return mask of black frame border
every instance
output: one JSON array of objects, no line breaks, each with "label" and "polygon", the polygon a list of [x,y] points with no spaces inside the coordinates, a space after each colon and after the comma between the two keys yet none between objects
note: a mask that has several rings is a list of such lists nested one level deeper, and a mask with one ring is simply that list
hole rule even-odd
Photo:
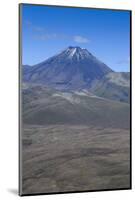
[{"label": "black frame border", "polygon": [[[24,3],[19,3],[19,12],[18,17],[19,15],[18,24],[19,28],[18,29],[18,43],[19,55],[18,64],[19,70],[18,77],[18,95],[19,93],[18,100],[19,120],[18,128],[19,136],[18,148],[19,150],[19,161],[18,166],[19,164],[18,183],[18,195],[21,196],[29,196],[46,195],[65,194],[83,193],[90,192],[99,192],[112,191],[131,190],[132,188],[132,10],[125,9],[121,9],[103,8],[85,7],[77,6],[57,5],[42,4]],[[23,194],[22,189],[21,175],[22,171],[22,151],[21,134],[22,128],[21,113],[22,115],[21,108],[21,85],[22,81],[21,76],[22,56],[22,5],[39,6],[65,8],[70,8],[94,10],[104,10],[121,11],[123,12],[128,11],[130,14],[130,59],[130,185],[128,188],[104,189],[93,190],[77,191],[69,191],[61,192],[37,193],[27,194]]]}]

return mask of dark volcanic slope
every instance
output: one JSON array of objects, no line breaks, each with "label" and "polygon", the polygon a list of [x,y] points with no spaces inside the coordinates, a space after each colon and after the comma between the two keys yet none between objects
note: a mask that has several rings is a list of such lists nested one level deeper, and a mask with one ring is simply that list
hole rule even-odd
[{"label": "dark volcanic slope", "polygon": [[92,92],[97,95],[103,97],[114,100],[125,102],[129,103],[130,101],[130,73],[128,72],[111,72],[106,75],[100,80],[95,82],[95,83],[91,89]]},{"label": "dark volcanic slope", "polygon": [[86,125],[108,127],[125,128],[129,128],[130,112],[129,106],[128,104],[112,101],[102,98],[93,95],[86,92],[62,92],[52,89],[54,90],[39,85],[35,86],[29,86],[25,85],[25,89],[23,91],[23,122],[27,124],[43,125],[52,124],[60,124],[81,125],[79,124]]},{"label": "dark volcanic slope", "polygon": [[81,47],[68,47],[67,49],[63,51],[59,54],[50,58],[47,60],[41,63],[31,67],[27,68],[24,66],[23,80],[27,82],[32,82],[52,86],[59,89],[79,89],[83,88],[90,87],[93,80],[98,80],[102,78],[103,76],[112,71],[109,67],[92,55],[88,50],[80,48]]}]

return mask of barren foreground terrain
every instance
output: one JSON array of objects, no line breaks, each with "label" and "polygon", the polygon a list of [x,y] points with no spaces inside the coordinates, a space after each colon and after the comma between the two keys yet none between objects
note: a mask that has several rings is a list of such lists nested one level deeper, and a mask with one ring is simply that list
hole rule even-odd
[{"label": "barren foreground terrain", "polygon": [[41,126],[35,125],[25,125],[23,128],[24,132],[22,134],[22,180],[22,186],[23,194],[36,193],[48,193],[59,192],[74,191],[97,190],[109,189],[128,188],[130,187],[130,136],[129,129],[107,128],[83,126],[81,125],[45,125]]}]

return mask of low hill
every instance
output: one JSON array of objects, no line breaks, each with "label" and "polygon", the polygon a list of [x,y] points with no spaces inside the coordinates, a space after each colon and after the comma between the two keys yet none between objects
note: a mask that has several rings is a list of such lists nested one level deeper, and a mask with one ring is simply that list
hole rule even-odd
[{"label": "low hill", "polygon": [[130,73],[128,72],[111,72],[104,76],[101,80],[95,81],[95,82],[90,90],[91,91],[96,95],[98,95],[98,96],[114,100],[125,102],[130,102]]},{"label": "low hill", "polygon": [[125,128],[129,128],[130,114],[130,108],[129,104],[114,101],[98,97],[85,91],[67,92],[63,92],[52,89],[39,85],[25,85],[23,91],[23,122],[26,124],[44,125],[49,124],[70,124],[72,125],[83,124],[94,126],[110,127]]}]

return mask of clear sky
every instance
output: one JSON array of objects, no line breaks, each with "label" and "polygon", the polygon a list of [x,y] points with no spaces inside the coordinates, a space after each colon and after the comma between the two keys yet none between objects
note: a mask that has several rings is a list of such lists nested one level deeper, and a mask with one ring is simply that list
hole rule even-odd
[{"label": "clear sky", "polygon": [[106,64],[111,68],[116,71],[129,71],[130,67],[130,11],[118,11],[106,10],[74,8],[48,7],[50,6],[36,6],[24,4],[22,7],[22,60],[23,64],[33,65],[43,61],[52,56],[58,53],[69,46],[79,46],[87,49],[95,56]]}]

